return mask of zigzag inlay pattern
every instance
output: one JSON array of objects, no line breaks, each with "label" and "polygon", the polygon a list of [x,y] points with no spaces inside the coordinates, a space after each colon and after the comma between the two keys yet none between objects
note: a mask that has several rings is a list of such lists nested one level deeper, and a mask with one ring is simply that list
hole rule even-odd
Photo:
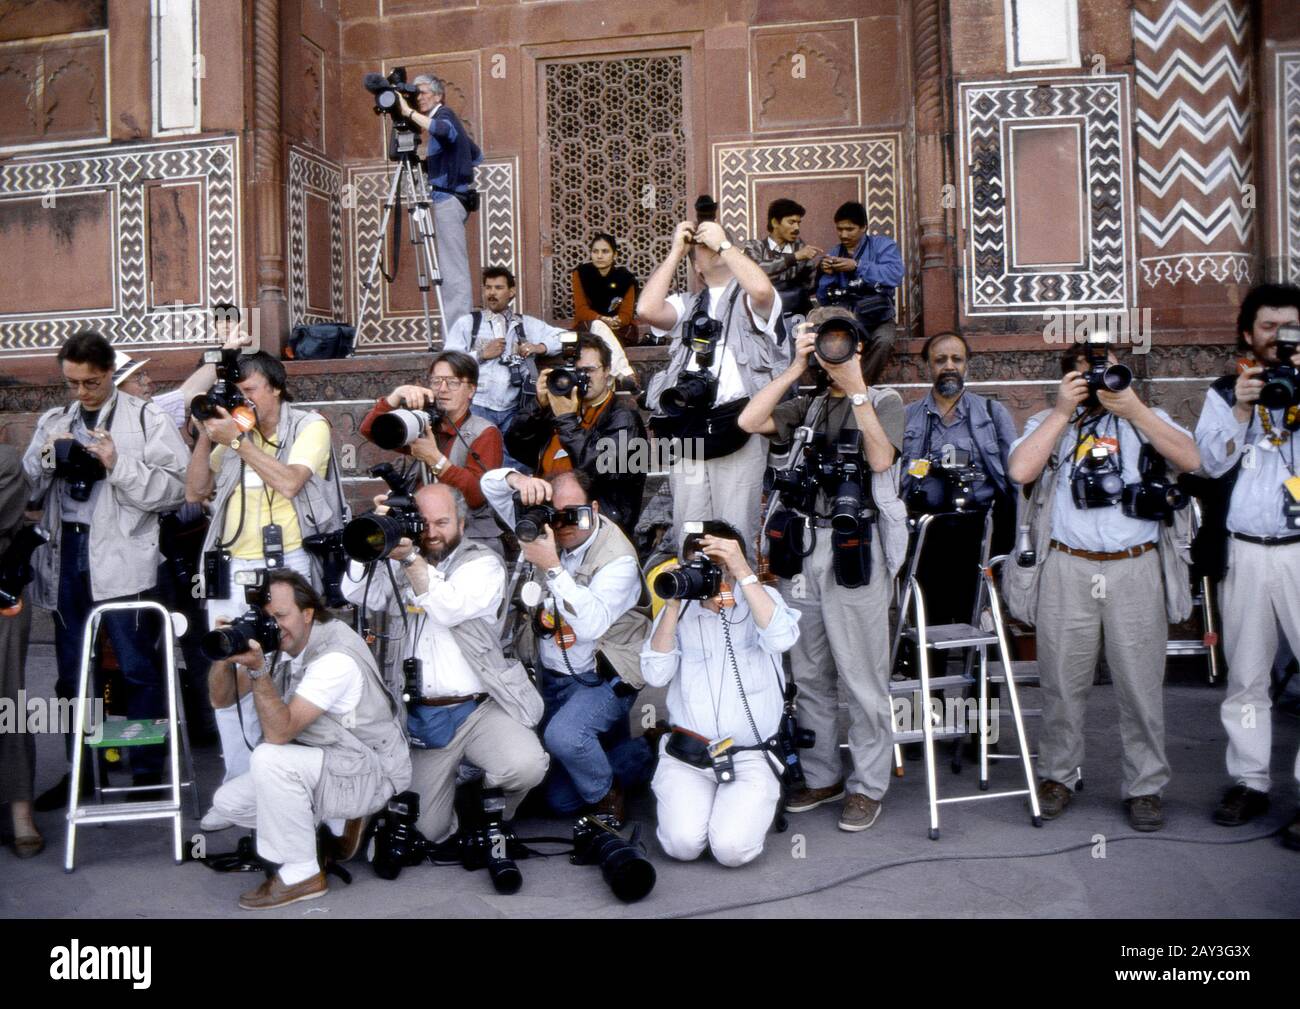
[{"label": "zigzag inlay pattern", "polygon": [[1300,283],[1300,53],[1279,53],[1277,57],[1280,82],[1278,108],[1278,124],[1279,164],[1283,166],[1282,189],[1282,232],[1280,245],[1284,258],[1282,275],[1294,283]]},{"label": "zigzag inlay pattern", "polygon": [[[289,269],[288,283],[291,325],[325,323],[344,320],[345,316],[343,276],[342,199],[342,172],[338,165],[299,148],[290,148],[288,166],[288,203]],[[306,213],[306,195],[309,191],[327,200],[330,214],[330,292],[331,314],[327,316],[310,310],[307,295],[307,257],[324,254],[325,250],[309,250]]]}]

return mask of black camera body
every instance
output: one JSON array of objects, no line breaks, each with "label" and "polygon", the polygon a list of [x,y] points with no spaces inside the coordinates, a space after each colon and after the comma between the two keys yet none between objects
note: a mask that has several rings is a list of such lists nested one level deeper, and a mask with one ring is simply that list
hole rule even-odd
[{"label": "black camera body", "polygon": [[930,456],[928,472],[925,477],[915,479],[908,491],[906,504],[911,511],[922,514],[963,513],[978,509],[974,494],[975,487],[984,482],[986,476],[981,469],[973,464],[969,450],[946,447]]},{"label": "black camera body", "polygon": [[569,857],[573,865],[598,865],[607,883],[616,897],[627,904],[644,898],[655,886],[656,873],[639,838],[639,826],[634,830],[631,840],[624,839],[604,817],[587,815],[575,822],[573,829],[574,853]]},{"label": "black camera body", "polygon": [[244,588],[248,610],[226,626],[216,628],[200,639],[199,648],[204,657],[211,662],[223,661],[248,650],[254,640],[260,645],[264,654],[269,654],[279,649],[280,639],[279,628],[275,619],[265,612],[267,583],[265,568],[239,573],[235,578]]},{"label": "black camera body", "polygon": [[344,607],[350,604],[342,592],[342,582],[347,570],[348,556],[343,545],[343,533],[341,529],[330,532],[317,534],[303,538],[302,544],[304,549],[322,562],[323,599],[330,608]]},{"label": "black camera body", "polygon": [[837,533],[851,533],[857,530],[863,509],[866,475],[862,454],[862,434],[856,429],[844,428],[839,432],[834,445],[824,445],[817,451],[814,472],[818,482],[831,502],[831,526]]},{"label": "black camera body", "polygon": [[407,83],[407,72],[404,66],[394,68],[387,76],[373,72],[365,74],[363,81],[365,87],[374,97],[374,111],[376,115],[386,114],[393,118],[395,123],[399,122],[412,129],[414,125],[399,112],[398,95],[404,96],[413,107],[419,94],[419,87]]},{"label": "black camera body", "polygon": [[381,463],[370,470],[371,476],[383,479],[390,489],[386,502],[387,514],[372,512],[353,519],[342,528],[342,546],[348,557],[363,563],[368,563],[388,557],[404,538],[412,541],[419,548],[426,526],[411,493],[414,474],[408,481],[390,463]]},{"label": "black camera body", "polygon": [[63,481],[72,500],[83,503],[89,500],[94,484],[105,478],[107,474],[104,465],[79,442],[70,438],[60,438],[54,442],[55,466],[53,475]]},{"label": "black camera body", "polygon": [[393,451],[409,445],[426,434],[437,431],[444,417],[443,412],[431,402],[421,409],[399,408],[380,415],[372,423],[369,438],[374,444],[383,449]]},{"label": "black camera body", "polygon": [[589,505],[573,506],[558,510],[548,503],[524,506],[519,492],[514,492],[513,499],[516,518],[514,532],[517,539],[524,543],[532,542],[541,536],[545,526],[549,525],[554,529],[560,526],[575,526],[581,530],[588,530],[595,526],[595,515]]},{"label": "black camera body", "polygon": [[1088,368],[1083,375],[1089,389],[1089,402],[1095,405],[1097,392],[1101,390],[1118,393],[1123,391],[1131,385],[1133,378],[1132,370],[1122,364],[1109,364],[1107,344],[1103,342],[1090,342],[1085,345],[1084,355],[1088,362]]},{"label": "black camera body", "polygon": [[1259,378],[1264,384],[1257,401],[1267,409],[1283,409],[1300,404],[1300,371],[1293,362],[1300,347],[1300,326],[1286,324],[1278,327],[1275,346],[1279,363],[1264,370]]},{"label": "black camera body", "polygon": [[852,309],[860,299],[870,294],[878,293],[878,288],[861,277],[855,275],[851,279],[829,286],[824,293],[823,300],[826,305],[841,307]]},{"label": "black camera body", "polygon": [[1094,445],[1087,456],[1081,461],[1071,480],[1071,493],[1074,506],[1080,509],[1104,508],[1120,504],[1124,496],[1124,484],[1122,475],[1106,447]]},{"label": "black camera body", "polygon": [[35,524],[22,527],[14,533],[6,550],[0,557],[0,610],[10,609],[21,603],[23,590],[34,578],[34,569],[31,562],[35,550],[49,541],[49,534]]},{"label": "black camera body", "polygon": [[203,356],[204,363],[216,366],[217,379],[206,393],[199,394],[191,400],[190,411],[196,420],[205,421],[217,417],[217,408],[221,408],[232,414],[240,407],[251,408],[252,404],[238,388],[237,383],[245,379],[240,364],[241,351],[237,348],[206,351]]},{"label": "black camera body", "polygon": [[411,790],[394,795],[375,819],[372,838],[369,843],[368,859],[379,877],[388,880],[396,880],[402,869],[421,864],[429,855],[429,843],[416,827],[419,814],[419,795]]},{"label": "black camera body", "polygon": [[1129,484],[1123,488],[1122,511],[1127,517],[1172,524],[1174,513],[1188,505],[1189,497],[1176,483],[1167,478],[1167,464],[1151,444],[1144,444],[1139,459],[1140,482]]},{"label": "black camera body", "polygon": [[660,408],[667,417],[678,417],[709,411],[716,401],[718,390],[718,379],[710,370],[714,362],[717,344],[722,332],[722,323],[712,318],[701,305],[686,322],[683,338],[689,346],[699,370],[682,371],[673,387],[664,390],[660,398]]},{"label": "black camera body", "polygon": [[711,599],[720,593],[723,579],[723,570],[718,564],[701,553],[690,561],[675,568],[664,571],[657,575],[653,584],[654,593],[662,599],[701,600]]},{"label": "black camera body", "polygon": [[578,370],[580,351],[578,333],[572,333],[561,336],[561,346],[562,364],[550,370],[547,379],[547,389],[550,394],[568,398],[576,388],[580,400],[587,396],[590,388],[590,379],[588,375]]},{"label": "black camera body", "polygon": [[798,465],[776,472],[773,478],[773,493],[779,493],[784,507],[809,515],[815,511],[818,493],[821,487],[817,474],[804,465]]},{"label": "black camera body", "polygon": [[815,730],[799,728],[795,703],[798,687],[792,682],[786,686],[784,708],[776,736],[776,752],[784,768],[783,775],[786,786],[791,789],[806,787],[806,780],[798,750],[812,748],[817,743]]}]

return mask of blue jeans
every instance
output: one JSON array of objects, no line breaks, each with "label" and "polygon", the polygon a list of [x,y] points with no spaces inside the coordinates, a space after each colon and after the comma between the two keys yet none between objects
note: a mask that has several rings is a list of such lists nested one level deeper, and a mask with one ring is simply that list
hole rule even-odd
[{"label": "blue jeans", "polygon": [[[66,699],[75,697],[78,689],[83,641],[87,617],[97,603],[92,597],[89,573],[89,536],[64,526],[61,539],[58,609],[54,616],[56,627],[57,696]],[[111,642],[126,685],[127,715],[132,719],[165,717],[166,709],[162,669],[157,647],[161,629],[156,614],[123,612],[105,615],[100,622]],[[163,746],[128,747],[133,775],[156,774],[162,771],[166,750]],[[98,602],[126,602],[147,597],[150,593]],[[65,741],[70,755],[72,742],[70,734]]]},{"label": "blue jeans", "polygon": [[[541,691],[545,706],[541,729],[544,747],[555,759],[544,785],[547,802],[555,813],[569,815],[599,801],[608,793],[615,780],[626,790],[649,781],[654,759],[648,743],[641,737],[630,739],[628,716],[637,695],[618,696],[608,681],[590,687],[567,675],[559,675],[541,666]],[[591,683],[596,674],[590,671],[581,678]]]},{"label": "blue jeans", "polygon": [[[472,402],[469,411],[474,415],[489,421],[499,429],[503,437],[509,429],[518,411],[518,405],[502,410],[498,410],[482,406]],[[510,455],[503,446],[503,466],[525,473],[531,473],[533,467],[521,463]]]}]

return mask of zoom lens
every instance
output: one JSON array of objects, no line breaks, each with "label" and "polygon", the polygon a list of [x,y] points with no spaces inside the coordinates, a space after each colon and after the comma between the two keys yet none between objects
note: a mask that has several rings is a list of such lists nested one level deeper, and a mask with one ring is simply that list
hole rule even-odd
[{"label": "zoom lens", "polygon": [[1102,378],[1102,383],[1109,392],[1122,392],[1131,385],[1133,377],[1131,370],[1127,366],[1120,364],[1116,364],[1106,368]]},{"label": "zoom lens", "polygon": [[343,548],[350,558],[366,564],[387,557],[398,545],[404,534],[403,524],[391,516],[374,514],[361,516],[349,522],[343,529]]},{"label": "zoom lens", "polygon": [[427,432],[431,426],[428,414],[424,412],[405,409],[398,409],[382,414],[375,419],[370,430],[370,440],[380,448],[391,451],[407,446]]},{"label": "zoom lens", "polygon": [[845,363],[853,357],[857,346],[856,333],[837,320],[825,324],[819,329],[815,339],[814,349],[816,354],[824,363],[834,365]]}]

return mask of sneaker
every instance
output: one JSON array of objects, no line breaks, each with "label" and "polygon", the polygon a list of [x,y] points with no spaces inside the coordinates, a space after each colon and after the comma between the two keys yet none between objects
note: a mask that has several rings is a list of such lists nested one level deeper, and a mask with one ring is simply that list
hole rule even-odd
[{"label": "sneaker", "polygon": [[848,793],[838,824],[839,829],[851,832],[863,831],[873,826],[880,816],[883,804],[878,800],[874,800],[861,793]]},{"label": "sneaker", "polygon": [[1289,849],[1300,851],[1300,811],[1298,811],[1295,817],[1290,824],[1283,828],[1281,835],[1282,844]]},{"label": "sneaker", "polygon": [[1124,804],[1127,809],[1130,824],[1133,829],[1140,832],[1151,832],[1161,830],[1164,825],[1164,817],[1160,795],[1151,794],[1131,797],[1125,800]]},{"label": "sneaker", "polygon": [[234,826],[235,824],[219,814],[214,807],[207,812],[200,821],[200,829],[205,832],[212,832],[224,830]]},{"label": "sneaker", "polygon": [[1073,791],[1063,784],[1051,779],[1045,779],[1040,784],[1037,792],[1041,815],[1044,820],[1055,819],[1061,815],[1072,800]]},{"label": "sneaker", "polygon": [[832,785],[824,788],[807,788],[799,789],[788,794],[784,811],[792,813],[804,812],[815,808],[823,804],[839,801],[844,798],[844,782],[842,780]]},{"label": "sneaker", "polygon": [[1266,793],[1238,784],[1229,788],[1213,814],[1213,822],[1225,826],[1240,826],[1267,812],[1269,808],[1269,797]]},{"label": "sneaker", "polygon": [[239,900],[239,907],[246,910],[262,910],[276,908],[297,902],[315,899],[325,895],[329,891],[323,872],[319,872],[305,880],[291,886],[285,886],[278,872],[253,890],[242,894]]}]

